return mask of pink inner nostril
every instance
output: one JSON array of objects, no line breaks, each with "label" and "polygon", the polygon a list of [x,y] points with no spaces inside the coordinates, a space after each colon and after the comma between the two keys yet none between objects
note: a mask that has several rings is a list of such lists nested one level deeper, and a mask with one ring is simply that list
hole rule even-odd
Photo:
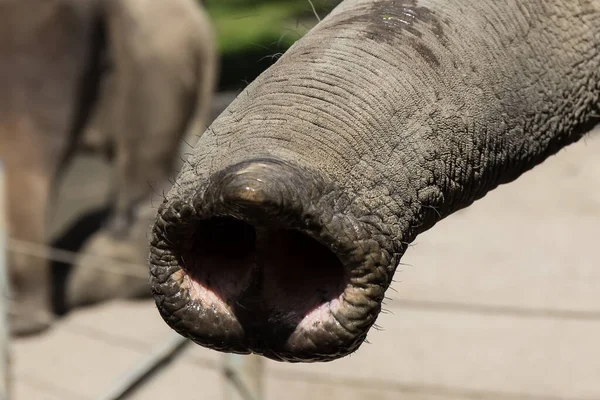
[{"label": "pink inner nostril", "polygon": [[[259,314],[273,322],[273,318],[298,323],[312,311],[340,297],[347,284],[345,268],[335,255],[323,245],[307,235],[297,231],[265,227],[257,227],[235,219],[222,217],[205,220],[199,222],[194,236],[182,257],[187,272],[196,285],[203,289],[199,294],[201,298],[209,293],[224,303],[232,310],[237,306],[245,307],[244,312]],[[244,298],[252,300],[245,303]]]},{"label": "pink inner nostril", "polygon": [[[205,291],[210,291],[221,301],[231,306],[235,303],[235,301],[250,284],[256,267],[256,251],[255,242],[256,232],[252,226],[241,221],[233,219],[215,218],[201,222],[182,257],[184,267],[193,281]],[[201,292],[200,295],[206,294]]]}]

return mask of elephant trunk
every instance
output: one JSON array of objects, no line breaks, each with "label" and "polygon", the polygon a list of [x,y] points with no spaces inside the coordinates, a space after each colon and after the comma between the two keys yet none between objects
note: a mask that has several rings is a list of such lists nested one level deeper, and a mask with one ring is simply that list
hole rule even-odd
[{"label": "elephant trunk", "polygon": [[388,1],[346,0],[267,71],[254,81],[204,133],[160,209],[153,233],[150,259],[153,291],[161,316],[177,331],[208,347],[241,353],[254,352],[279,360],[296,361],[330,360],[351,353],[361,344],[380,309],[381,300],[407,244],[442,218],[480,198],[500,184],[508,182],[583,135],[598,119],[600,59],[596,43],[600,33],[600,9],[597,2],[585,1],[567,5],[560,1],[497,2],[492,0]]}]

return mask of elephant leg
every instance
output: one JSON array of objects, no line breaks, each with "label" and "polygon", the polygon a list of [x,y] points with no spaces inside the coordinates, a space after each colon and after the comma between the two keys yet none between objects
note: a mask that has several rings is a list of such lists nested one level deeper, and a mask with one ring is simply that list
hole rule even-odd
[{"label": "elephant leg", "polygon": [[[32,5],[27,2],[3,2],[2,7],[0,29],[0,148],[0,159],[6,164],[7,178],[9,236],[13,239],[40,244],[48,244],[47,220],[54,201],[55,183],[71,153],[75,142],[88,122],[90,113],[93,107],[100,75],[98,59],[105,42],[105,27],[96,1],[54,0]],[[14,334],[28,334],[42,331],[51,324],[53,319],[51,270],[49,261],[21,248],[9,253],[9,271],[13,296],[11,328]]]},{"label": "elephant leg", "polygon": [[[147,273],[147,234],[153,218],[151,199],[158,188],[168,182],[168,178],[173,172],[174,161],[178,158],[178,148],[193,110],[195,93],[195,88],[181,88],[174,75],[140,62],[119,67],[113,105],[112,132],[114,152],[113,191],[114,210],[105,227],[90,238],[81,249],[81,256],[68,284],[67,307],[71,308],[114,298],[150,297]],[[117,273],[87,268],[88,264],[94,263],[97,256],[106,256],[126,262],[122,264],[116,263]]]},{"label": "elephant leg", "polygon": [[108,256],[127,262],[116,266],[120,274],[82,268],[76,268],[68,286],[69,293],[67,299],[69,307],[120,297],[150,296],[147,273],[148,233],[154,218],[154,208],[151,203],[153,196],[169,186],[168,180],[178,166],[180,145],[186,133],[202,134],[216,82],[217,58],[214,34],[207,16],[195,2],[187,0],[164,2],[142,0],[112,2],[106,11],[109,35],[108,49],[113,73],[109,101],[103,102],[109,111],[106,120],[114,151],[113,197],[114,211],[105,227],[89,240],[83,247],[80,265],[93,261],[93,257],[99,255]]},{"label": "elephant leg", "polygon": [[218,60],[215,37],[210,21],[203,8],[192,0],[176,0],[169,2],[157,2],[153,0],[112,2],[108,10],[110,38],[113,51],[112,58],[115,74],[113,90],[115,94],[112,134],[116,146],[115,199],[116,212],[111,225],[114,232],[126,232],[136,218],[138,206],[147,206],[154,191],[150,185],[162,186],[174,172],[179,158],[179,146],[185,133],[201,134],[205,128],[217,77]]},{"label": "elephant leg", "polygon": [[[43,258],[23,252],[9,251],[9,273],[12,286],[12,300],[10,326],[12,334],[19,335],[33,334],[44,330],[51,325],[54,316],[51,308],[50,295],[50,274],[49,261]],[[7,188],[9,213],[8,217],[10,234],[13,239],[39,244],[45,244],[47,240],[47,231],[46,224],[52,178],[47,172],[39,169],[25,167],[21,164],[17,165],[9,160],[7,164]]]}]

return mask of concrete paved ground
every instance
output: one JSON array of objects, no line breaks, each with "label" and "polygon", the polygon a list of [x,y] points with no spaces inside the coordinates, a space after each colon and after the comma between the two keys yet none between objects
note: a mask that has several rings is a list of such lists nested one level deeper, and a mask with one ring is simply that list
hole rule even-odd
[{"label": "concrete paved ground", "polygon": [[[467,209],[448,218],[418,238],[403,259],[386,307],[389,312],[378,319],[381,331],[373,330],[367,343],[354,355],[326,364],[282,364],[266,361],[266,399],[422,400],[473,399],[600,399],[600,262],[598,258],[600,228],[600,132],[568,148],[513,183],[501,187]],[[47,334],[13,342],[15,399],[94,399],[108,390],[116,379],[172,334],[155,310],[152,301],[131,302],[117,301],[71,313]],[[220,354],[193,346],[158,376],[135,394],[134,399],[221,399]],[[101,204],[105,191],[106,167],[94,160],[81,158],[76,162],[87,173],[68,175],[62,201],[72,196],[88,206]],[[58,209],[64,218],[78,207],[62,205]]]}]

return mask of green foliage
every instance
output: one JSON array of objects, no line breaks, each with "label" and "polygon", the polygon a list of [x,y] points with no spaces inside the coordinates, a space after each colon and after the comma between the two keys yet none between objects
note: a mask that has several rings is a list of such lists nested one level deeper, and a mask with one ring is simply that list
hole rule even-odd
[{"label": "green foliage", "polygon": [[[318,22],[309,0],[204,0],[204,4],[216,29],[221,57],[221,65],[219,89],[223,90],[241,88],[254,79],[274,62],[284,52]],[[311,0],[321,19],[328,14],[341,0]]]},{"label": "green foliage", "polygon": [[[219,45],[222,54],[226,56],[232,53],[252,51],[253,46],[267,48],[276,52],[285,50],[317,23],[317,19],[308,0],[206,0],[205,5],[217,30]],[[311,0],[320,16],[324,16],[332,7],[333,0]]]}]

